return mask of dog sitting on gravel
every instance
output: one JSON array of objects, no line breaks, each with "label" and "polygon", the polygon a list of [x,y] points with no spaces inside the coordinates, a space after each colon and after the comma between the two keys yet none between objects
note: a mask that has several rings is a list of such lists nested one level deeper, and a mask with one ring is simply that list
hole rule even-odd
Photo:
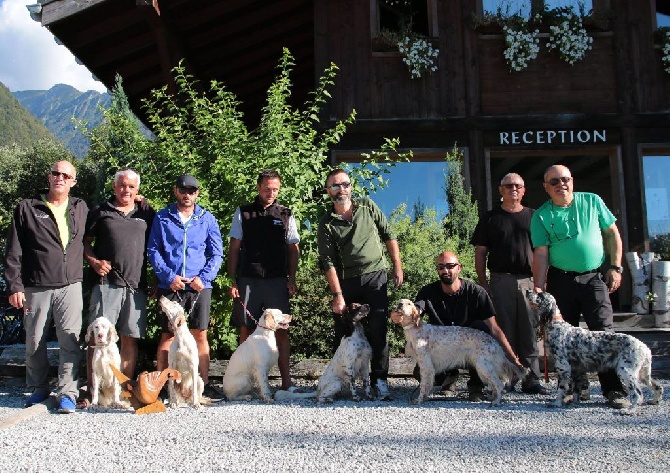
[{"label": "dog sitting on gravel", "polygon": [[[268,377],[270,369],[278,363],[278,353],[275,334],[275,329],[288,329],[291,319],[291,315],[282,313],[279,309],[266,309],[260,318],[256,330],[235,350],[230,359],[222,383],[223,390],[228,400],[250,400],[254,385],[258,385],[261,399],[267,403],[273,402],[273,399]],[[295,395],[299,393],[289,393]]]},{"label": "dog sitting on gravel", "polygon": [[110,365],[120,370],[121,359],[117,343],[119,339],[117,332],[113,324],[106,318],[101,316],[93,320],[86,330],[85,341],[92,345],[93,351],[91,369],[91,406],[103,406],[126,407],[120,402],[121,388],[115,377]]},{"label": "dog sitting on gravel", "polygon": [[199,373],[199,356],[196,341],[189,329],[183,307],[176,301],[171,301],[162,295],[159,301],[160,307],[167,316],[171,330],[173,331],[174,337],[168,352],[168,367],[180,371],[182,381],[178,382],[171,378],[168,380],[169,407],[177,407],[182,404],[189,404],[195,408],[200,408],[204,404],[209,404],[209,399],[203,396],[204,383]]},{"label": "dog sitting on gravel", "polygon": [[471,367],[475,368],[483,383],[489,386],[492,391],[491,405],[495,406],[500,404],[505,383],[513,378],[522,379],[528,372],[516,366],[507,359],[502,348],[496,340],[485,332],[468,327],[431,325],[422,323],[421,314],[413,302],[407,299],[401,299],[396,309],[391,311],[391,320],[403,327],[408,347],[407,351],[411,353],[420,368],[421,378],[419,395],[415,402],[420,405],[430,394],[434,383],[435,374],[449,369]]},{"label": "dog sitting on gravel", "polygon": [[601,331],[591,331],[572,326],[561,317],[554,297],[546,292],[537,293],[533,291],[527,291],[527,298],[536,311],[538,328],[543,331],[547,348],[554,358],[559,381],[557,398],[552,405],[558,407],[563,405],[565,394],[573,389],[573,403],[579,403],[582,390],[588,386],[587,373],[604,371],[614,369],[631,400],[631,407],[621,412],[630,413],[635,411],[641,399],[643,399],[641,385],[647,386],[653,393],[653,398],[648,401],[649,404],[657,404],[663,396],[663,387],[651,378],[652,353],[644,343],[627,334]]},{"label": "dog sitting on gravel", "polygon": [[332,402],[334,397],[349,388],[352,398],[356,401],[360,400],[356,390],[356,378],[362,378],[363,390],[367,399],[371,398],[370,385],[370,362],[372,355],[372,349],[365,335],[361,322],[368,314],[370,309],[367,304],[362,305],[354,303],[349,305],[341,317],[346,329],[345,335],[342,339],[333,357],[327,366],[319,380],[316,394],[319,403]]}]

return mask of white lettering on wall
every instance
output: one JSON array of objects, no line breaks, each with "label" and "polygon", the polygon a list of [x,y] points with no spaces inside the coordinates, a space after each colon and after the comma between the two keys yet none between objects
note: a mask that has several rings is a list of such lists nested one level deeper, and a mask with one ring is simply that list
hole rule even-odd
[{"label": "white lettering on wall", "polygon": [[530,130],[526,131],[499,132],[499,145],[515,145],[522,144],[526,145],[541,144],[587,144],[606,143],[606,130]]}]

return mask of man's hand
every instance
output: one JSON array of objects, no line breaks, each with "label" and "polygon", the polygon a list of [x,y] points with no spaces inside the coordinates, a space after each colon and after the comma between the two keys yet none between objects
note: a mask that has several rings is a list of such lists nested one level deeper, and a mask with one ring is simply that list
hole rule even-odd
[{"label": "man's hand", "polygon": [[23,292],[18,292],[10,295],[8,300],[10,305],[15,308],[19,309],[23,308],[26,298],[25,297],[25,293]]},{"label": "man's hand", "polygon": [[289,277],[287,282],[287,286],[289,294],[289,296],[293,296],[298,293],[297,284],[295,278],[296,277]]},{"label": "man's hand", "polygon": [[193,278],[186,278],[179,275],[176,275],[174,279],[170,285],[170,289],[174,292],[176,292],[184,289],[186,285],[191,283],[192,279]]},{"label": "man's hand", "polygon": [[404,280],[404,274],[401,266],[399,265],[394,265],[393,270],[393,275],[395,287],[399,287],[403,284]]},{"label": "man's hand", "polygon": [[205,286],[204,285],[204,284],[199,276],[196,276],[191,279],[190,283],[189,283],[191,288],[197,292],[199,292],[203,290]]},{"label": "man's hand", "polygon": [[106,276],[112,269],[111,261],[98,259],[90,259],[90,264],[96,273],[100,276]]},{"label": "man's hand", "polygon": [[609,269],[606,275],[606,284],[609,289],[609,293],[613,293],[619,288],[621,284],[622,276],[619,272],[613,269]]},{"label": "man's hand", "polygon": [[336,295],[338,296],[335,296],[332,302],[332,312],[338,314],[343,314],[346,308],[345,298],[341,295]]},{"label": "man's hand", "polygon": [[229,293],[232,299],[236,299],[240,297],[240,295],[238,287],[236,282],[233,282],[230,289]]}]

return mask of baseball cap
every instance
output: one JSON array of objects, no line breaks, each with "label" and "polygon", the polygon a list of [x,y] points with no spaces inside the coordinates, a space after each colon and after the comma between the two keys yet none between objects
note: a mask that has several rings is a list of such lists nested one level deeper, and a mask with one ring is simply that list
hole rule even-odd
[{"label": "baseball cap", "polygon": [[198,180],[194,177],[190,175],[183,175],[177,178],[175,186],[178,188],[182,188],[191,187],[197,189],[199,188],[199,184]]}]

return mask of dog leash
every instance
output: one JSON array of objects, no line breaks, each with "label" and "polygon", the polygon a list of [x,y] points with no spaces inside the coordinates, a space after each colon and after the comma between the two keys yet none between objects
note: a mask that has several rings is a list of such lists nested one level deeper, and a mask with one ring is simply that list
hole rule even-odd
[{"label": "dog leash", "polygon": [[259,324],[259,322],[250,312],[239,296],[238,297],[234,299],[239,302],[243,309],[246,315],[252,320],[253,320],[256,325],[262,328],[270,330],[269,327],[264,326]]},{"label": "dog leash", "polygon": [[[192,301],[191,303],[190,310],[187,312],[184,306],[185,317],[188,319],[190,316],[190,314],[193,310],[194,309],[200,294],[200,291],[196,291],[196,293],[195,297]],[[184,301],[181,296],[180,297],[179,291],[175,291],[175,293],[180,303],[184,304]]]},{"label": "dog leash", "polygon": [[547,352],[546,345],[546,329],[543,329],[543,351],[544,373],[544,377],[545,383],[549,383],[548,362]]}]

